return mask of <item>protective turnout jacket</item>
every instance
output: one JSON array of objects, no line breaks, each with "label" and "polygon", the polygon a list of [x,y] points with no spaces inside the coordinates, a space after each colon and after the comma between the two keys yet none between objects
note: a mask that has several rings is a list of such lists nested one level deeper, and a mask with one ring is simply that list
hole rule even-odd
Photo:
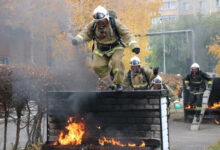
[{"label": "protective turnout jacket", "polygon": [[144,70],[139,72],[140,73],[133,73],[132,71],[128,71],[128,72],[125,77],[123,84],[124,87],[126,88],[131,87],[135,89],[136,90],[144,90],[144,89],[146,90],[151,83],[152,81],[157,75],[154,75],[153,71],[152,69],[142,68],[140,69]]},{"label": "protective turnout jacket", "polygon": [[174,103],[175,102],[179,102],[179,98],[178,97],[170,87],[166,84],[161,84],[163,85],[163,89],[167,89],[168,91],[168,97],[170,101]]},{"label": "protective turnout jacket", "polygon": [[[95,34],[94,36],[94,30],[93,32],[95,21],[93,21],[89,23],[84,30],[79,33],[75,38],[78,42],[82,42],[85,41],[87,42],[93,40],[100,44],[107,45],[115,43],[117,41],[117,37],[115,32],[113,30],[110,23],[109,23],[104,27],[104,31],[106,34],[106,36],[104,38],[98,29],[98,27],[95,28]],[[127,27],[119,21],[120,20],[115,19],[115,24],[120,37],[121,37],[122,42],[127,46],[129,46],[131,49],[139,47],[136,41],[134,36],[132,35]],[[114,51],[118,49],[123,49],[122,45],[120,45],[115,47],[112,49],[106,52],[106,51],[104,52],[100,50],[96,47],[94,53],[95,53],[101,56],[105,54],[112,54],[113,52]]]}]

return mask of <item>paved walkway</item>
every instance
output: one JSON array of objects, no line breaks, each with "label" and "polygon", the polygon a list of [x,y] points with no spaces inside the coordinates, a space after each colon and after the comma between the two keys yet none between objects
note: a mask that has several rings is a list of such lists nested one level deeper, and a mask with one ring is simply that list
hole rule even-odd
[{"label": "paved walkway", "polygon": [[169,121],[170,136],[170,140],[171,150],[207,150],[208,146],[211,145],[215,144],[218,141],[220,141],[220,125],[212,124],[201,124],[200,129],[199,131],[190,131],[190,128],[191,124],[189,123],[184,123],[183,120],[183,116],[181,115],[179,116],[172,116],[170,120]]}]

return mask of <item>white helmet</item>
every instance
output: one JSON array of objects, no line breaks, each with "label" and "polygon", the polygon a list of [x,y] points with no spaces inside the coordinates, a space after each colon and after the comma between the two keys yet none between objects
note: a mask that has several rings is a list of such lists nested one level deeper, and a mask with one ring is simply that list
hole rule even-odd
[{"label": "white helmet", "polygon": [[154,78],[152,82],[154,84],[162,84],[162,79],[158,74],[157,77]]},{"label": "white helmet", "polygon": [[200,67],[197,63],[193,63],[191,66],[191,70],[192,68],[196,68],[200,69]]},{"label": "white helmet", "polygon": [[103,7],[99,5],[97,8],[96,7],[93,13],[93,16],[94,20],[100,20],[105,19],[105,18],[109,20],[109,12]]},{"label": "white helmet", "polygon": [[131,66],[135,66],[140,65],[141,62],[140,61],[139,57],[135,56],[131,58],[130,63]]}]

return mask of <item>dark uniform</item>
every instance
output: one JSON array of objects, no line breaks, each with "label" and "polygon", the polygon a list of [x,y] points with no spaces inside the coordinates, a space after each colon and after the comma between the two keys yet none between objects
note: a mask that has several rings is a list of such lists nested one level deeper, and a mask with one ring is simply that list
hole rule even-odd
[{"label": "dark uniform", "polygon": [[185,81],[186,89],[189,90],[189,103],[190,105],[194,105],[196,108],[196,115],[199,115],[202,107],[202,102],[203,94],[206,89],[206,82],[204,81],[208,81],[208,88],[211,89],[212,81],[208,74],[200,70],[198,72],[194,74],[192,73],[188,74],[185,79]]}]

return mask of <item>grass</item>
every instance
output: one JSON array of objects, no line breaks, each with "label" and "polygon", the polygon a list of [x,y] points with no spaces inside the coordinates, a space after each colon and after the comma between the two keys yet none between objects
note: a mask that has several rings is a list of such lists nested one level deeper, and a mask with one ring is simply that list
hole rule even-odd
[{"label": "grass", "polygon": [[220,141],[219,141],[214,145],[212,145],[208,147],[208,150],[220,150]]}]

